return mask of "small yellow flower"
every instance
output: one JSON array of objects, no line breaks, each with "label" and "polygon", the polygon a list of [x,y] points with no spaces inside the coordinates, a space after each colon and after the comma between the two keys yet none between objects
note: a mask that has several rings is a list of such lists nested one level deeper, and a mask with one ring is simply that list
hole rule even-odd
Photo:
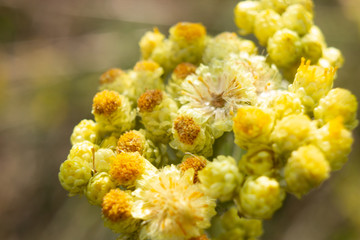
[{"label": "small yellow flower", "polygon": [[68,191],[70,196],[73,196],[77,194],[82,194],[91,177],[92,170],[91,165],[80,157],[75,157],[73,158],[69,158],[61,164],[59,174],[58,173],[59,180],[63,188]]},{"label": "small yellow flower", "polygon": [[275,154],[271,148],[267,146],[253,146],[244,154],[239,162],[239,169],[247,174],[256,176],[265,175],[271,176],[276,170],[279,166],[278,160],[275,155]]},{"label": "small yellow flower", "polygon": [[275,32],[273,36],[269,38],[267,48],[269,55],[270,59],[279,67],[287,68],[299,62],[301,58],[302,52],[302,46],[300,38],[298,34],[294,31],[285,28]]},{"label": "small yellow flower", "polygon": [[331,89],[333,85],[334,76],[336,72],[336,68],[331,67],[329,68],[324,68],[319,66],[311,65],[309,60],[307,61],[302,57],[301,64],[297,71],[293,84],[289,86],[289,91],[295,93],[301,100],[307,111],[312,111],[314,107],[318,104],[319,100],[327,94]]},{"label": "small yellow flower", "polygon": [[100,76],[100,84],[107,84],[115,82],[118,77],[119,77],[126,73],[122,70],[118,68],[112,68],[105,72]]},{"label": "small yellow flower", "polygon": [[238,28],[240,28],[240,34],[244,35],[252,33],[254,28],[254,24],[255,18],[258,13],[261,9],[261,4],[257,1],[240,1],[237,5],[234,10],[235,22]]},{"label": "small yellow flower", "polygon": [[165,37],[162,33],[159,32],[158,28],[154,28],[153,31],[146,32],[139,42],[140,49],[142,54],[142,58],[144,59],[148,59],[149,58],[156,47],[162,44]]},{"label": "small yellow flower", "polygon": [[120,220],[126,219],[131,217],[131,207],[130,202],[132,197],[125,192],[119,189],[113,189],[107,194],[105,196],[102,202],[102,213],[103,213],[105,217],[114,222]]},{"label": "small yellow flower", "polygon": [[271,135],[271,140],[273,143],[273,148],[277,154],[285,155],[285,156],[289,155],[291,151],[295,150],[302,145],[310,143],[316,130],[315,122],[311,121],[311,119],[306,115],[300,114],[298,115],[290,115],[278,121]]},{"label": "small yellow flower", "polygon": [[87,198],[90,204],[97,205],[101,205],[103,197],[112,189],[116,188],[116,184],[115,183],[111,178],[109,174],[104,172],[101,172],[96,174],[90,179],[85,191],[85,195]]},{"label": "small yellow flower", "polygon": [[94,114],[107,115],[109,115],[113,113],[120,107],[122,102],[119,94],[114,91],[111,91],[105,90],[96,94],[93,100],[93,110]]},{"label": "small yellow flower", "polygon": [[138,180],[145,176],[142,175],[154,174],[156,172],[156,168],[149,162],[145,159],[137,152],[120,152],[112,162],[110,171],[109,172],[112,178],[120,185],[128,186],[130,187],[134,186],[136,180]]},{"label": "small yellow flower", "polygon": [[209,41],[204,51],[203,58],[203,63],[208,64],[215,59],[222,60],[228,58],[230,54],[241,54],[239,53],[256,54],[257,52],[257,48],[254,42],[238,37],[236,33],[230,32],[224,32],[219,34],[213,38],[209,39]]},{"label": "small yellow flower", "polygon": [[169,143],[172,148],[177,149],[185,153],[188,152],[195,154],[201,155],[207,157],[212,155],[212,147],[214,140],[214,138],[203,116],[193,111],[183,112],[179,110],[179,114],[174,121],[172,127],[172,139],[170,143]]},{"label": "small yellow flower", "polygon": [[285,197],[285,191],[281,188],[279,183],[275,179],[269,178],[265,176],[261,176],[256,178],[252,177],[248,177],[240,191],[240,192],[236,199],[240,213],[247,217],[252,218],[266,219],[271,218],[274,212],[282,206],[282,203]]},{"label": "small yellow flower", "polygon": [[287,185],[287,190],[290,192],[295,194],[299,198],[313,188],[318,186],[325,180],[329,177],[330,167],[323,154],[318,148],[313,145],[307,145],[301,147],[292,153],[291,157],[289,158],[284,170],[285,178]]},{"label": "small yellow flower", "polygon": [[146,140],[144,135],[143,135],[139,132],[135,130],[131,130],[121,135],[117,143],[117,147],[116,149],[117,153],[126,152],[139,152],[142,156],[145,145]]},{"label": "small yellow flower", "polygon": [[103,218],[105,222],[105,225],[114,231],[120,233],[130,233],[136,231],[139,227],[140,220],[134,219],[131,214],[131,211],[133,207],[133,200],[130,194],[119,189],[111,189],[104,197],[102,203],[102,210]]},{"label": "small yellow flower", "polygon": [[336,48],[332,47],[328,47],[323,50],[323,55],[321,59],[319,61],[318,65],[323,66],[321,67],[327,68],[331,67],[338,68],[342,67],[342,66],[344,62],[344,58],[340,50]]},{"label": "small yellow flower", "polygon": [[241,147],[247,149],[250,145],[257,144],[265,144],[269,142],[269,135],[272,130],[274,122],[274,118],[272,113],[257,107],[248,106],[250,107],[245,107],[239,108],[236,115],[233,120],[234,122],[233,126],[233,130],[235,135],[235,143]]},{"label": "small yellow flower", "polygon": [[189,75],[195,73],[195,71],[197,67],[194,65],[190,63],[185,62],[177,65],[173,72],[173,73],[177,79],[184,79]]},{"label": "small yellow flower", "polygon": [[287,91],[282,90],[278,90],[276,91],[272,91],[268,93],[261,96],[258,101],[258,105],[263,108],[269,108],[274,111],[274,112],[276,116],[276,120],[281,120],[282,118],[292,114],[300,114],[304,113],[304,107],[302,104],[301,100],[294,94]]},{"label": "small yellow flower", "polygon": [[93,103],[92,112],[94,114],[96,122],[100,124],[99,128],[102,130],[112,132],[119,132],[121,133],[132,128],[135,124],[136,110],[131,108],[131,105],[127,97],[126,97],[114,91],[104,90],[97,93],[93,99]]},{"label": "small yellow flower", "polygon": [[174,122],[174,129],[177,133],[179,137],[180,142],[185,143],[183,144],[193,145],[200,132],[201,128],[200,127],[194,120],[194,119],[188,116],[179,116]]},{"label": "small yellow flower", "polygon": [[285,27],[294,31],[295,31],[301,36],[309,32],[309,31],[313,24],[313,17],[312,13],[307,10],[303,5],[299,4],[289,5],[281,17]]},{"label": "small yellow flower", "polygon": [[193,169],[194,171],[194,178],[193,182],[196,183],[200,182],[200,180],[198,178],[198,172],[204,168],[207,164],[207,159],[201,156],[191,155],[186,155],[183,160],[179,167],[182,173],[184,173],[189,169]]},{"label": "small yellow flower", "polygon": [[326,159],[329,163],[332,170],[339,170],[346,163],[348,154],[351,152],[351,147],[353,142],[353,138],[351,132],[345,128],[343,124],[343,120],[342,116],[339,116],[335,119],[331,120],[325,125],[316,132],[314,144],[325,154]]},{"label": "small yellow flower", "polygon": [[221,201],[227,201],[232,199],[236,191],[243,181],[244,177],[240,172],[238,168],[235,160],[233,157],[229,156],[220,155],[207,164],[198,174],[198,177],[200,181],[200,187],[207,195],[212,197],[217,198]]},{"label": "small yellow flower", "polygon": [[173,26],[170,30],[170,39],[177,41],[182,40],[184,40],[188,42],[196,41],[196,40],[204,38],[206,35],[206,31],[205,27],[201,24],[199,23],[195,23],[181,22]]},{"label": "small yellow flower", "polygon": [[153,72],[159,68],[160,68],[160,65],[157,63],[153,61],[149,60],[142,60],[137,62],[134,67],[134,71],[140,72],[143,71],[148,71]]},{"label": "small yellow flower", "polygon": [[283,25],[281,16],[278,13],[271,9],[265,9],[267,10],[263,10],[255,17],[254,28],[254,33],[256,37],[261,45],[266,46],[269,38],[273,36],[273,35],[277,30],[281,29],[282,25]]},{"label": "small yellow flower", "polygon": [[332,120],[337,118],[339,116],[343,117],[343,122],[346,127],[351,130],[355,128],[358,124],[357,116],[357,112],[358,104],[356,98],[349,90],[339,88],[335,88],[330,90],[326,96],[320,99],[319,105],[314,109],[314,117],[323,125]]},{"label": "small yellow flower", "polygon": [[84,119],[79,124],[75,126],[73,132],[71,136],[71,142],[73,145],[84,141],[88,141],[92,143],[95,143],[98,137],[99,137],[97,124],[93,121]]},{"label": "small yellow flower", "polygon": [[143,228],[144,234],[152,239],[163,240],[169,239],[176,240],[184,240],[201,235],[203,230],[210,226],[210,218],[215,215],[215,201],[207,196],[199,189],[198,184],[193,184],[193,179],[194,171],[191,169],[182,174],[180,170],[173,165],[164,168],[158,173],[145,180],[138,181],[138,188],[132,193],[135,197],[135,202],[132,211],[133,216],[144,220],[146,223]]},{"label": "small yellow flower", "polygon": [[84,142],[77,143],[73,145],[68,156],[69,159],[73,158],[78,157],[85,161],[85,162],[92,163],[94,154],[98,149],[98,146],[88,141],[82,141]]},{"label": "small yellow flower", "polygon": [[140,112],[152,112],[155,107],[156,106],[160,104],[163,99],[163,92],[160,90],[158,89],[154,89],[156,90],[148,90],[143,94],[141,95],[137,101],[138,107]]},{"label": "small yellow flower", "polygon": [[167,93],[176,101],[178,101],[178,99],[181,95],[181,85],[187,76],[194,74],[197,68],[196,66],[192,64],[187,62],[183,62],[183,63],[178,64],[175,68],[170,78],[166,87]]},{"label": "small yellow flower", "polygon": [[142,94],[138,100],[138,111],[141,118],[141,121],[144,125],[146,129],[148,138],[155,142],[160,142],[166,144],[170,141],[171,131],[172,124],[173,120],[176,116],[178,109],[176,102],[171,98],[164,92],[160,90],[148,90]]}]

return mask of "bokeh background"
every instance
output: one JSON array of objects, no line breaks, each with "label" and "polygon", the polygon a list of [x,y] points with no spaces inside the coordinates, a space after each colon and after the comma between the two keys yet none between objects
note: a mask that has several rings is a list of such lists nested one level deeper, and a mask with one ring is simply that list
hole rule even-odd
[{"label": "bokeh background", "polygon": [[[76,197],[69,198],[58,182],[57,176],[60,164],[65,160],[71,146],[69,140],[73,127],[84,118],[91,119],[92,96],[96,93],[100,74],[111,67],[131,68],[139,57],[138,41],[144,33],[156,26],[165,34],[169,27],[179,21],[202,22],[211,34],[227,31],[237,31],[233,19],[233,9],[238,1],[231,0],[92,0],[0,0],[0,239],[14,240],[23,239],[51,239],[55,240],[80,239],[115,239],[115,235],[103,226],[99,208],[88,205],[86,198]],[[360,157],[359,138],[359,126],[354,133],[355,140],[348,164],[317,190],[310,193],[300,201],[293,197],[288,197],[282,209],[276,213],[273,219],[265,222],[265,233],[262,240],[360,240]],[[346,59],[345,65],[339,72],[335,85],[349,89],[360,99],[360,0],[315,0],[315,22],[323,31],[329,46],[340,48]]]}]

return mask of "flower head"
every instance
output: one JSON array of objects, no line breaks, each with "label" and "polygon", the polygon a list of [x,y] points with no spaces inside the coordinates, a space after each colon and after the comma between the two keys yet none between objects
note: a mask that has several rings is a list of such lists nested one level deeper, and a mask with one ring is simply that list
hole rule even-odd
[{"label": "flower head", "polygon": [[149,60],[142,60],[144,61],[139,61],[135,64],[134,69],[134,71],[139,71],[137,72],[144,71],[148,71],[153,72],[157,70],[160,66],[159,64],[153,61]]},{"label": "flower head", "polygon": [[215,61],[209,66],[202,65],[197,69],[196,74],[189,75],[182,84],[183,91],[183,95],[180,99],[180,101],[186,108],[190,108],[207,118],[215,135],[216,138],[221,136],[224,131],[230,131],[232,123],[231,118],[238,108],[242,106],[254,103],[256,98],[255,88],[253,84],[255,81],[252,74],[244,66],[242,61],[238,59],[234,59],[231,61]]},{"label": "flower head", "polygon": [[207,159],[201,156],[192,155],[190,156],[185,156],[183,161],[179,166],[181,170],[182,173],[184,173],[189,169],[193,169],[194,171],[194,178],[193,182],[195,183],[199,182],[198,176],[198,172],[204,168],[207,164]]},{"label": "flower head", "polygon": [[116,188],[117,189],[111,189],[104,197],[102,203],[102,208],[103,218],[105,222],[105,225],[112,229],[113,231],[121,233],[130,233],[135,231],[138,229],[140,221],[132,217],[131,213],[133,202],[132,196],[126,192]]},{"label": "flower head", "polygon": [[180,40],[184,40],[188,42],[196,41],[197,40],[205,37],[206,35],[206,31],[205,27],[201,24],[197,23],[181,22],[173,26],[170,30],[170,37],[174,40],[178,41]]},{"label": "flower head", "polygon": [[100,76],[100,84],[103,84],[112,83],[119,77],[124,74],[125,74],[124,71],[118,68],[112,68],[107,71]]},{"label": "flower head", "polygon": [[269,142],[269,138],[268,137],[273,127],[274,121],[274,117],[271,111],[269,111],[256,107],[249,106],[238,109],[237,113],[233,120],[234,120],[233,130],[235,135],[235,143],[241,147],[248,148],[250,145],[262,143],[263,144]]},{"label": "flower head", "polygon": [[135,201],[132,213],[135,217],[145,220],[148,223],[144,226],[144,230],[149,237],[153,239],[164,240],[164,239],[183,240],[201,235],[202,230],[210,226],[210,219],[215,213],[215,201],[205,195],[199,188],[197,184],[193,184],[193,171],[186,171],[183,175],[177,167],[171,165],[164,168],[157,174],[146,180],[139,181],[139,187],[132,193],[135,197]]},{"label": "flower head", "polygon": [[329,177],[330,167],[323,154],[318,148],[313,145],[307,145],[299,148],[295,151],[292,152],[291,156],[286,164],[284,172],[288,190],[289,191],[299,197],[305,194],[313,188],[318,186],[325,180]]},{"label": "flower head", "polygon": [[121,99],[119,94],[114,91],[105,90],[98,93],[97,93],[93,99],[93,111],[96,115],[97,114],[109,115],[116,111],[121,105]]},{"label": "flower head", "polygon": [[125,152],[138,152],[141,154],[143,153],[145,142],[146,141],[145,136],[138,131],[134,130],[131,130],[121,135],[117,143],[117,147],[116,150],[118,153]]},{"label": "flower head", "polygon": [[126,152],[120,152],[113,161],[111,165],[111,168],[109,172],[113,179],[115,179],[119,184],[124,185],[130,185],[134,183],[136,179],[140,177],[140,175],[144,173],[145,167],[145,159],[137,152],[132,153]]},{"label": "flower head", "polygon": [[176,78],[180,79],[184,79],[189,75],[195,73],[196,67],[196,66],[190,63],[185,62],[177,65],[174,70],[173,73],[174,74]]},{"label": "flower head", "polygon": [[150,112],[154,109],[156,105],[160,104],[163,98],[163,92],[160,90],[157,89],[153,90],[148,90],[140,96],[138,100],[137,99],[138,107],[140,112]]}]

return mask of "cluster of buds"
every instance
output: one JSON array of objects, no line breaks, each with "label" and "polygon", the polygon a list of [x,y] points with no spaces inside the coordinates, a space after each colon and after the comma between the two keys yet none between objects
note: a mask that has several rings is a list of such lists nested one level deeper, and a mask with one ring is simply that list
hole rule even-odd
[{"label": "cluster of buds", "polygon": [[[256,43],[239,37],[236,33],[225,32],[213,37],[208,35],[204,26],[198,23],[181,22],[171,27],[167,38],[157,29],[146,33],[140,41],[141,59],[130,70],[111,69],[100,76],[100,89],[93,99],[92,112],[95,120],[83,120],[75,127],[71,137],[72,147],[67,159],[60,167],[59,180],[70,196],[84,194],[90,203],[101,207],[104,224],[118,234],[120,239],[186,240],[215,239],[256,239],[262,235],[262,220],[271,218],[280,207],[288,193],[300,198],[329,178],[331,171],[339,170],[346,162],[353,140],[351,131],[359,124],[356,118],[357,104],[356,97],[347,90],[333,87],[337,69],[343,62],[340,50],[328,48],[319,28],[313,25],[312,0],[270,1],[242,1],[235,7],[235,20],[242,34],[254,33],[260,44],[266,47],[269,56],[258,56]],[[296,71],[289,82],[283,75],[295,67]]]},{"label": "cluster of buds", "polygon": [[266,47],[269,55],[269,60],[278,66],[283,72],[284,76],[287,80],[292,81],[300,62],[301,57],[304,57],[312,62],[312,63],[326,68],[331,67],[341,67],[344,61],[341,53],[338,49],[327,46],[324,36],[319,27],[313,24],[313,4],[312,0],[260,0],[258,1],[247,1],[239,2],[234,11],[236,24],[240,29],[242,35],[253,33],[258,40],[260,45]]}]

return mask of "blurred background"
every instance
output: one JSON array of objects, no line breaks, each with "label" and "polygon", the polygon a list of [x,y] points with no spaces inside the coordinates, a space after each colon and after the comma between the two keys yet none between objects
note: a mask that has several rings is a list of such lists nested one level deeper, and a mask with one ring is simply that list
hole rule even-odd
[{"label": "blurred background", "polygon": [[[145,32],[157,25],[162,33],[167,33],[169,26],[181,21],[203,22],[211,35],[224,31],[237,31],[233,19],[233,10],[238,0],[135,0],[0,0],[0,239],[14,240],[21,239],[88,239],[115,239],[115,235],[103,226],[99,208],[88,205],[86,198],[76,197],[69,198],[60,185],[57,176],[60,164],[65,160],[71,146],[69,139],[73,128],[81,119],[92,119],[91,112],[92,97],[96,93],[100,74],[111,67],[131,68],[139,57],[138,41]],[[360,150],[359,145],[360,127],[354,131],[355,140],[349,162],[319,189],[310,193],[301,200],[289,196],[281,210],[276,213],[273,219],[265,222],[265,233],[262,240],[360,240]],[[338,47],[343,53],[346,60],[344,67],[339,72],[335,85],[349,89],[360,99],[360,0],[315,0],[315,22],[323,31],[329,46]]]}]

